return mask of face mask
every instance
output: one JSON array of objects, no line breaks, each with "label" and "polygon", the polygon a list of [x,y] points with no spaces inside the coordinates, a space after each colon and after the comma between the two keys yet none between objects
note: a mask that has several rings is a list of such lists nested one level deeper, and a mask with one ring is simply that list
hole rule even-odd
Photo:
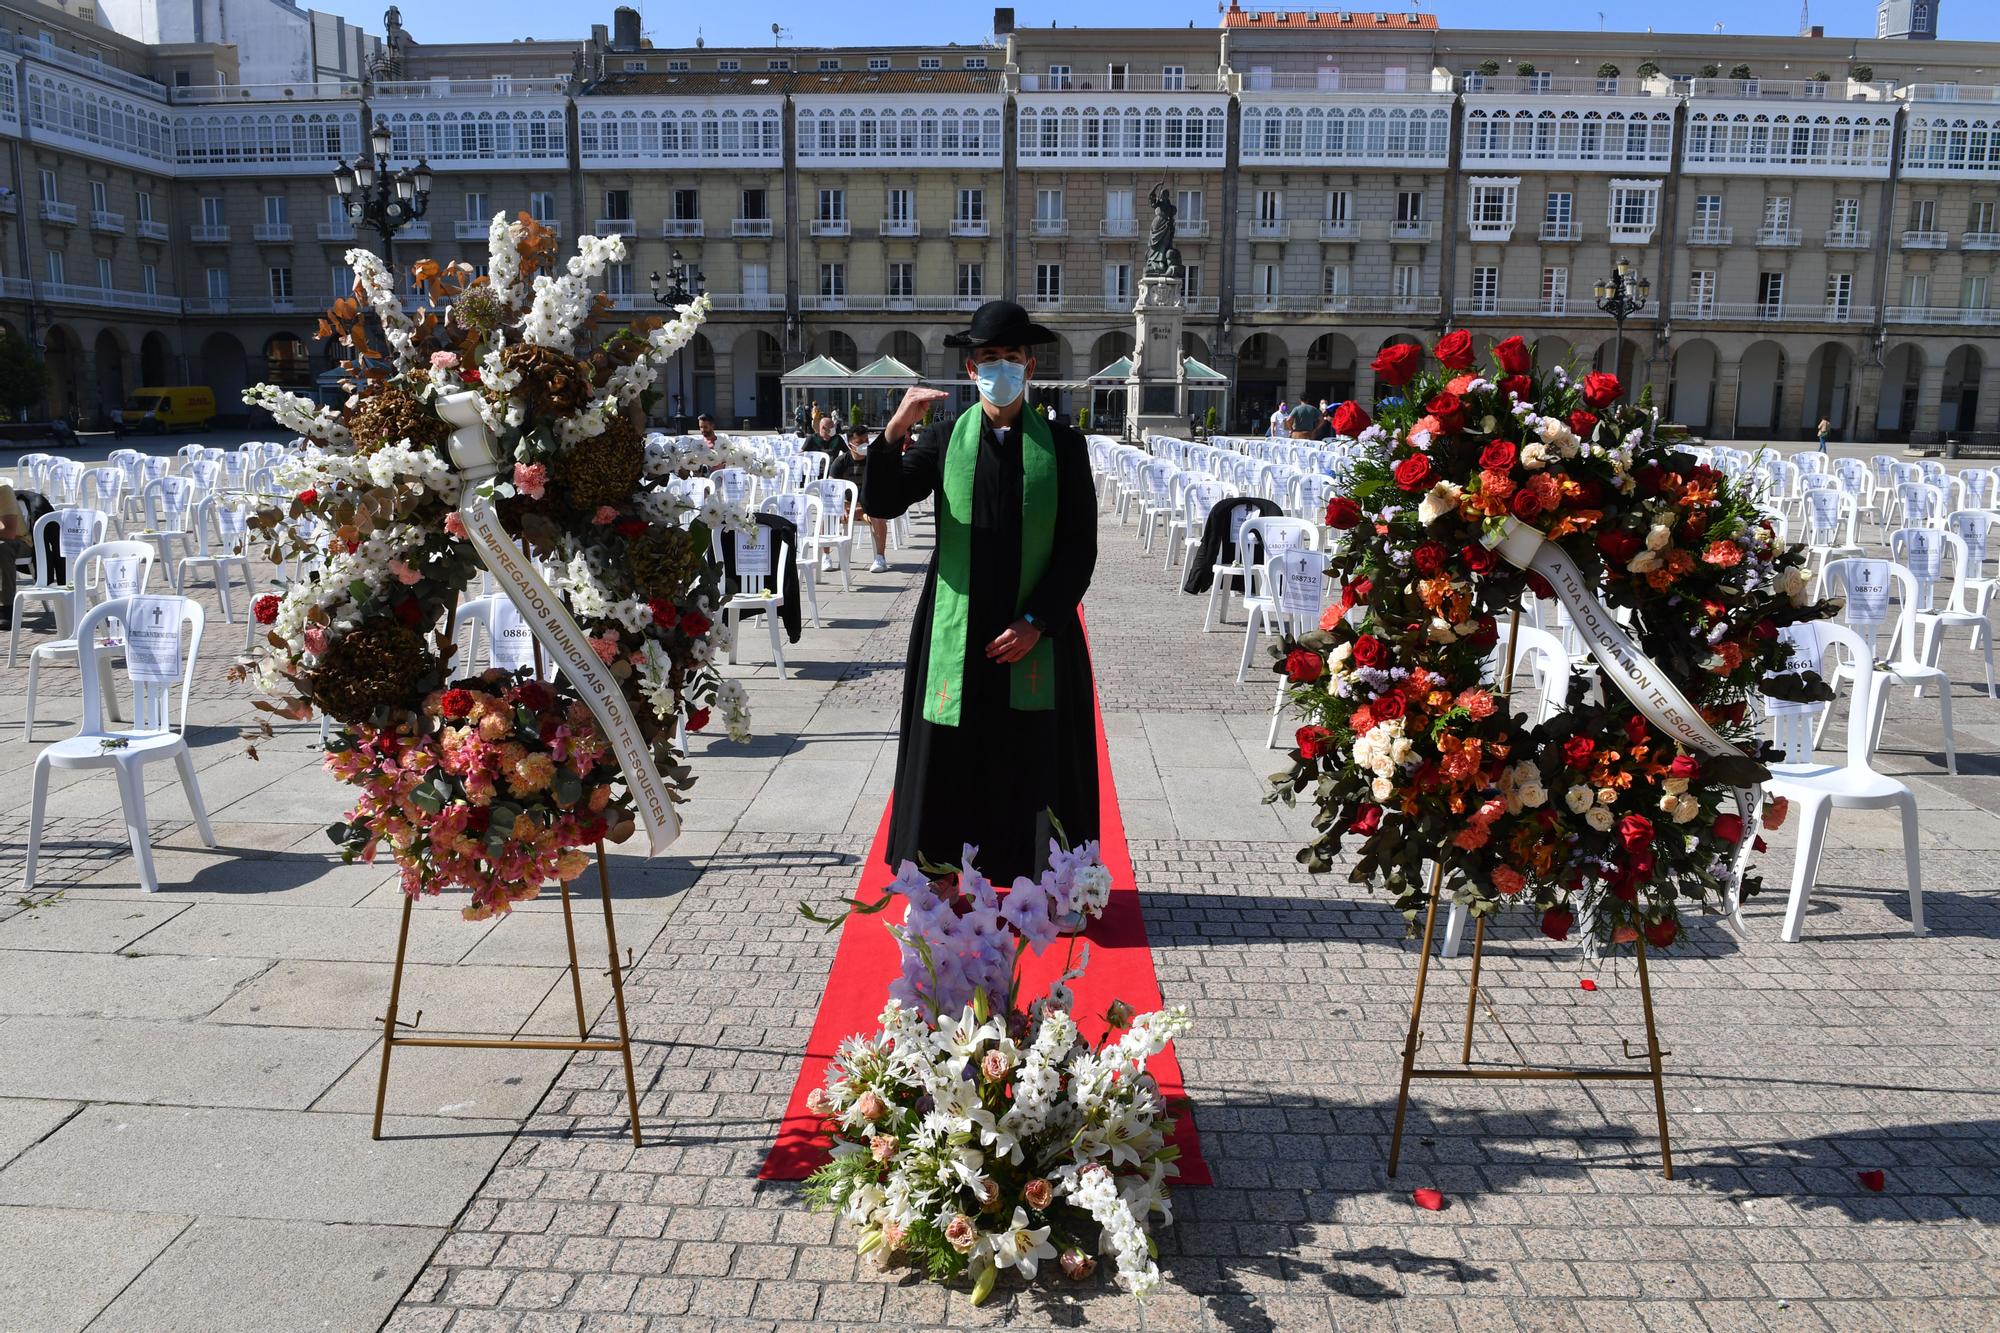
[{"label": "face mask", "polygon": [[1015,402],[1023,391],[1026,380],[1026,366],[1021,363],[1003,360],[980,364],[975,369],[975,379],[981,396],[995,407],[1004,408]]}]

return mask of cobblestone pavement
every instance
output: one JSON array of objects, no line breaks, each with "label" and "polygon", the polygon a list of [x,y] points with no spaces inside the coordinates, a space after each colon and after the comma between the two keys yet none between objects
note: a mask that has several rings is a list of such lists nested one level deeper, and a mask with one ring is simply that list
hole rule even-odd
[{"label": "cobblestone pavement", "polygon": [[[1704,924],[1652,970],[1668,1065],[1676,1180],[1662,1180],[1650,1097],[1617,1085],[1420,1084],[1398,1179],[1382,1173],[1417,947],[1379,894],[1294,863],[1302,815],[1260,803],[1271,677],[1234,684],[1242,631],[1201,635],[1202,608],[1108,516],[1088,616],[1114,766],[1164,993],[1196,1014],[1179,1052],[1216,1185],[1181,1193],[1160,1243],[1166,1287],[1142,1309],[1107,1285],[1004,1284],[988,1305],[857,1258],[843,1226],[805,1210],[797,1187],[754,1180],[795,1075],[834,945],[795,911],[851,890],[887,793],[902,657],[928,525],[891,575],[821,589],[829,624],[789,650],[790,678],[776,679],[754,634],[744,652],[760,738],[700,744],[687,834],[661,862],[614,858],[621,939],[639,954],[629,985],[647,1146],[629,1146],[616,1059],[513,1056],[397,1066],[407,1097],[397,1139],[371,1146],[364,1130],[396,903],[387,873],[330,861],[317,830],[340,810],[340,790],[317,774],[310,728],[283,729],[251,766],[230,741],[245,707],[213,665],[196,697],[197,748],[225,854],[197,850],[171,792],[155,803],[163,893],[134,893],[114,794],[88,779],[57,788],[44,885],[73,886],[52,904],[0,909],[0,1311],[0,1327],[498,1330],[1019,1327],[1261,1329],[1974,1329],[2000,1326],[2000,1104],[1991,998],[2000,987],[2000,705],[1962,683],[1954,694],[1961,776],[1944,774],[1935,701],[1895,698],[1879,765],[1913,785],[1923,807],[1928,938],[1911,937],[1894,820],[1843,812],[1801,945],[1776,943],[1781,893],[1752,903],[1747,940]],[[1475,1059],[1611,1065],[1643,1034],[1630,965],[1592,964],[1512,920],[1489,932]],[[569,1021],[549,902],[496,926],[463,924],[444,903],[418,914],[428,1029],[526,1031]],[[1458,1050],[1466,963],[1435,965],[1424,1031],[1432,1059]],[[13,701],[0,710],[0,767],[23,775],[31,757]],[[26,782],[0,821],[0,874],[18,874]],[[74,679],[54,674],[40,740],[75,713]],[[1788,879],[1789,832],[1764,859],[1770,879]],[[1442,1213],[1412,1205],[1418,1185],[1447,1195]],[[1945,662],[1965,682],[1980,675],[1955,646]],[[1870,1194],[1855,1173],[1876,1168],[1888,1187]]]}]

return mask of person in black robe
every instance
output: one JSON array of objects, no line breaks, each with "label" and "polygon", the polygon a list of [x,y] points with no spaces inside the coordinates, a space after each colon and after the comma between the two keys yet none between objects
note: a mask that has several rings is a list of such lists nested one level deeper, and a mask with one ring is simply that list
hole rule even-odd
[{"label": "person in black robe", "polygon": [[[1051,423],[1057,494],[1050,558],[1034,587],[1021,588],[1024,475],[1021,422],[1037,344],[1054,340],[1015,303],[996,300],[977,310],[970,332],[947,337],[946,346],[966,349],[965,371],[981,388],[970,520],[969,620],[958,726],[937,725],[923,715],[940,563],[933,555],[913,625],[905,681],[887,860],[891,868],[924,857],[937,864],[958,864],[963,844],[977,846],[979,871],[1002,885],[1045,869],[1053,814],[1073,846],[1098,836],[1097,728],[1093,676],[1078,609],[1095,569],[1097,512],[1084,437],[1069,425]],[[912,445],[909,432],[945,392],[914,386],[866,453],[861,505],[871,517],[894,518],[939,489],[955,431],[928,430]],[[1053,708],[1024,710],[1010,704],[1010,669],[1046,637],[1052,648]]]}]

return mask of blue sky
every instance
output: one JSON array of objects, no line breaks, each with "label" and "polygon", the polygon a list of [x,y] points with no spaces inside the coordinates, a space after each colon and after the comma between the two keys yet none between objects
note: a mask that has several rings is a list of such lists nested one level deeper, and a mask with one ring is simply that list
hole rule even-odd
[{"label": "blue sky", "polygon": [[[761,4],[732,4],[713,9],[665,0],[638,0],[649,38],[661,46],[691,44],[698,31],[712,45],[769,45],[773,21],[789,30],[788,41],[802,45],[976,41],[990,28],[991,0],[967,0],[941,5],[932,0],[767,0]],[[1609,31],[1710,31],[1719,20],[1732,32],[1787,35],[1798,31],[1798,0],[1704,0],[1673,4],[1658,0],[1535,0],[1525,5],[1496,5],[1490,0],[1423,0],[1422,7],[1447,27],[1591,30],[1602,20]],[[1044,26],[1059,15],[1066,26],[1123,26],[1141,22],[1214,28],[1219,20],[1215,0],[1033,0],[1015,5],[1021,26]],[[584,37],[593,21],[608,24],[615,0],[589,4],[550,5],[544,0],[485,0],[478,8],[481,39]],[[459,0],[401,0],[404,25],[421,41],[443,42],[465,30],[466,6]],[[1941,29],[1947,38],[2000,40],[2000,6],[1989,0],[1943,0]],[[1812,19],[1832,36],[1867,36],[1875,30],[1873,0],[1812,0]],[[312,0],[378,31],[384,4],[379,0]],[[1372,0],[1399,10],[1411,1]]]}]

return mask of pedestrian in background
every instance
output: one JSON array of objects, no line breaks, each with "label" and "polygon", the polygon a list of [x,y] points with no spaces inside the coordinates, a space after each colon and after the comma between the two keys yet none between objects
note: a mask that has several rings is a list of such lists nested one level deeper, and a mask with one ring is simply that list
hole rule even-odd
[{"label": "pedestrian in background", "polygon": [[1822,418],[1819,422],[1817,428],[1818,451],[1822,453],[1826,452],[1831,423],[1826,419]]}]

